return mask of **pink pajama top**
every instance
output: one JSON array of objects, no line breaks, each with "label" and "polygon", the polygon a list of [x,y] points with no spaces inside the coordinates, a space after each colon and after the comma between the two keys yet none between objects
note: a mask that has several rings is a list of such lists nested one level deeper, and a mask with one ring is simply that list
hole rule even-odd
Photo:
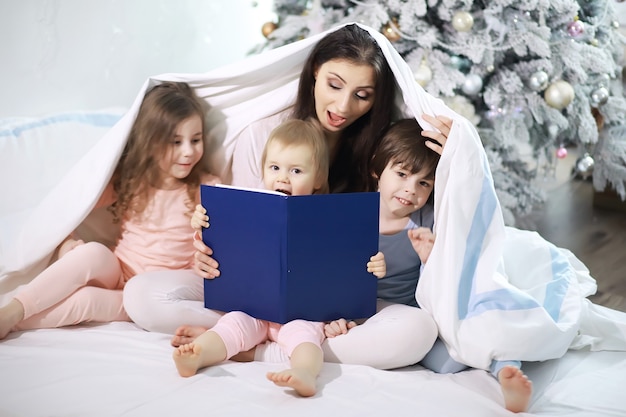
[{"label": "pink pajama top", "polygon": [[194,250],[192,237],[194,232],[190,224],[190,208],[185,203],[189,200],[185,186],[172,190],[155,190],[153,197],[141,216],[136,216],[123,222],[120,238],[114,251],[121,263],[122,267],[124,282],[136,275],[145,272],[159,270],[167,270],[188,269],[192,267]]}]

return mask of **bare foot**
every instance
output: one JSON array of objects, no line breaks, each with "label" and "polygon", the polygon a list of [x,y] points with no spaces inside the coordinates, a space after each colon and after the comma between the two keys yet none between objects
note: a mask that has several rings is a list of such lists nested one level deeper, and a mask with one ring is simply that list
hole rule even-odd
[{"label": "bare foot", "polygon": [[292,388],[301,396],[308,397],[315,395],[316,391],[316,377],[309,372],[303,369],[289,369],[279,372],[268,372],[266,376],[268,380],[269,380],[280,386]]},{"label": "bare foot", "polygon": [[22,303],[15,299],[12,299],[8,304],[0,309],[0,340],[4,339],[19,322],[23,320],[24,314],[24,309]]},{"label": "bare foot", "polygon": [[181,345],[173,351],[173,358],[178,371],[181,376],[186,377],[195,375],[200,367],[201,363],[201,358],[202,346],[193,343]]},{"label": "bare foot", "polygon": [[178,347],[182,345],[192,343],[196,338],[207,330],[207,328],[200,326],[196,326],[184,325],[177,328],[175,334],[171,340],[171,346]]},{"label": "bare foot", "polygon": [[499,371],[498,376],[505,402],[505,408],[510,411],[515,412],[523,412],[527,411],[532,392],[532,383],[520,369],[513,366],[506,366]]}]

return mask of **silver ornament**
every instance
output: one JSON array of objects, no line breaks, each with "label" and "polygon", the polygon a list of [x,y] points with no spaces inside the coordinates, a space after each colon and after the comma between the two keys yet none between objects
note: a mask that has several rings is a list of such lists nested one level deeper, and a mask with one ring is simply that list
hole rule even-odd
[{"label": "silver ornament", "polygon": [[595,163],[593,158],[590,154],[586,153],[576,161],[574,169],[575,169],[575,173],[584,179],[588,178],[592,175]]},{"label": "silver ornament", "polygon": [[590,102],[592,106],[596,107],[604,104],[608,101],[609,95],[609,91],[604,87],[600,87],[594,90],[593,90],[590,96]]},{"label": "silver ornament", "polygon": [[544,71],[540,70],[532,74],[528,80],[529,86],[533,91],[544,91],[547,87],[549,82],[549,78],[548,74]]},{"label": "silver ornament", "polygon": [[466,95],[473,96],[477,94],[482,90],[483,84],[483,80],[479,75],[475,74],[468,74],[465,79],[462,85],[461,89]]}]

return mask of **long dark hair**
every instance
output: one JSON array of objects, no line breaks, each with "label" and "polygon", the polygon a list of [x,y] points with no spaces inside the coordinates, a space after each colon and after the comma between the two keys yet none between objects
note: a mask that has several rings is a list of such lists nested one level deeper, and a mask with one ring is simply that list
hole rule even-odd
[{"label": "long dark hair", "polygon": [[345,59],[357,65],[369,65],[374,69],[376,78],[374,103],[371,109],[342,132],[338,150],[330,168],[329,183],[331,192],[346,192],[369,191],[370,178],[368,170],[368,163],[382,133],[389,125],[393,117],[394,100],[396,87],[394,78],[381,49],[367,31],[354,24],[343,27],[327,35],[318,42],[308,57],[301,74],[298,91],[293,113],[293,118],[304,119],[316,116],[314,95],[315,73],[324,63],[336,59]]}]

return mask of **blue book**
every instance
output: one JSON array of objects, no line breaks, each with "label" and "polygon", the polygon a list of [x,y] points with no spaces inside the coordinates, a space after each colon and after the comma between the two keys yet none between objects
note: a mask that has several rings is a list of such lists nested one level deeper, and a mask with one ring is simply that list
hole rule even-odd
[{"label": "blue book", "polygon": [[200,188],[202,204],[208,211],[210,227],[203,230],[203,241],[214,250],[213,256],[219,263],[220,277],[212,280],[204,280],[205,307],[221,311],[243,311],[254,317],[284,324],[292,320],[328,321],[340,318],[353,319],[371,317],[376,311],[377,277],[367,272],[366,263],[378,250],[379,193],[350,193],[298,196],[288,196],[277,192],[221,186],[204,186]]}]

